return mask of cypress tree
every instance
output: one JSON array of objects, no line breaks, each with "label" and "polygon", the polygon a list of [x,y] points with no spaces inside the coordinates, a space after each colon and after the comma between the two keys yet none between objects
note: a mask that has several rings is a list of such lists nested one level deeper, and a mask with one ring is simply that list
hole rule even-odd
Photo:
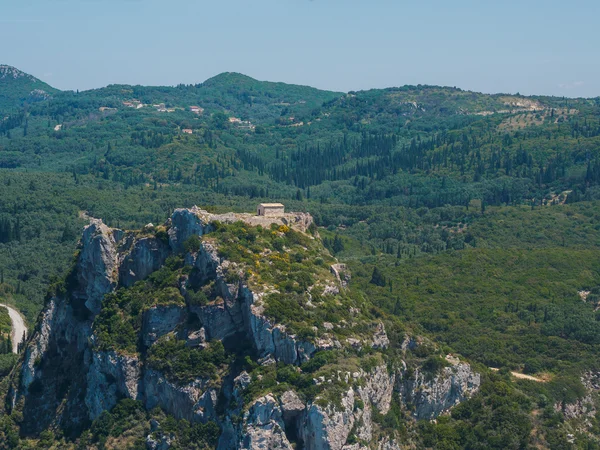
[{"label": "cypress tree", "polygon": [[386,283],[385,278],[376,265],[373,270],[372,276],[370,282],[370,283],[381,287],[385,287]]}]

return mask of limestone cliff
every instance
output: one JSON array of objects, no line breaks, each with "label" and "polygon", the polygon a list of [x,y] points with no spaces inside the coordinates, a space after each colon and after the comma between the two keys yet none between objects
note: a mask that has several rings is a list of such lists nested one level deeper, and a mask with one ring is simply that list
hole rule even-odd
[{"label": "limestone cliff", "polygon": [[[255,274],[266,265],[259,265],[259,257],[267,258],[267,265],[293,268],[290,255],[301,263],[304,257],[286,247],[285,234],[292,228],[304,233],[313,221],[304,212],[271,219],[276,224],[263,234],[273,237],[278,250],[256,249],[251,259],[240,246],[230,245],[229,252],[242,252],[243,260],[224,257],[219,242],[211,237],[221,224],[243,221],[250,226],[265,226],[265,218],[231,214],[216,216],[196,208],[176,211],[163,227],[146,226],[141,232],[127,232],[110,228],[97,219],[85,228],[75,266],[63,289],[56,289],[40,316],[36,330],[26,349],[19,373],[11,380],[10,408],[23,411],[22,434],[34,435],[49,427],[59,427],[74,436],[122,398],[138,400],[149,409],[158,407],[177,418],[200,423],[217,422],[222,431],[219,448],[293,448],[297,443],[307,449],[351,449],[363,444],[375,448],[395,448],[396,443],[390,435],[383,442],[373,415],[386,415],[395,401],[403,408],[413,404],[415,419],[432,419],[479,390],[479,377],[463,362],[430,376],[414,369],[410,376],[403,361],[385,364],[383,354],[392,345],[383,322],[361,315],[359,305],[347,307],[354,300],[344,294],[349,288],[350,274],[338,264],[331,270],[320,261],[320,271],[306,277],[308,288],[289,283],[287,295],[280,286],[267,284]],[[175,373],[153,365],[153,350],[168,342],[182,343],[179,349],[200,358],[215,341],[224,342],[229,363],[217,372]],[[313,326],[300,329],[292,316],[278,322],[268,299],[274,294],[278,300],[286,295],[303,304],[298,311],[313,315]],[[127,314],[137,314],[123,323],[122,333],[135,333],[133,344],[114,344],[125,338],[117,333],[109,339],[112,323]],[[327,301],[344,309],[348,318],[335,323],[325,321],[320,312],[328,309]],[[125,305],[128,289],[140,289],[149,277],[161,292],[141,291],[140,297],[131,297],[138,306]],[[302,377],[303,382],[277,381],[263,386],[267,374],[289,366],[287,378]],[[169,448],[170,437],[147,437],[150,448]],[[174,257],[181,258],[182,267],[161,273]],[[319,352],[320,370],[304,367]],[[326,354],[346,355],[335,365]],[[294,248],[303,249],[314,236]],[[99,323],[114,314],[113,322]]]}]

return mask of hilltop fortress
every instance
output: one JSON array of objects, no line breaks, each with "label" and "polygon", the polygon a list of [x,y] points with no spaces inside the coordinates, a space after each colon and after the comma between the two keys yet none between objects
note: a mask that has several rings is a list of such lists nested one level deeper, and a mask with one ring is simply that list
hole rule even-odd
[{"label": "hilltop fortress", "polygon": [[274,223],[285,225],[302,232],[306,232],[308,228],[313,222],[313,218],[309,213],[301,212],[285,212],[283,204],[277,203],[262,203],[257,206],[257,214],[253,215],[249,213],[235,213],[231,212],[223,214],[213,214],[194,206],[189,210],[207,223],[214,221],[226,223],[233,223],[238,221],[242,221],[252,226],[256,226],[261,225],[267,227]]}]

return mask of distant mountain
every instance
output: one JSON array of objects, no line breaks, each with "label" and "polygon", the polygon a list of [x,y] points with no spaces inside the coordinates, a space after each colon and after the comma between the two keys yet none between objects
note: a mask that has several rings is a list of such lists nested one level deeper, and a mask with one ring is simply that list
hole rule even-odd
[{"label": "distant mountain", "polygon": [[209,91],[214,89],[223,92],[242,94],[246,93],[250,96],[258,97],[263,96],[285,103],[292,103],[296,102],[307,103],[318,103],[319,106],[324,101],[340,97],[343,93],[321,90],[307,86],[290,84],[279,82],[260,81],[242,74],[230,72],[226,72],[218,75],[207,80],[199,86],[205,91]]},{"label": "distant mountain", "polygon": [[59,91],[38,79],[11,66],[5,65],[0,65],[0,112],[8,112],[13,109],[18,108],[25,102],[35,102],[47,99],[47,98]]},{"label": "distant mountain", "polygon": [[243,118],[254,120],[268,120],[279,116],[292,117],[307,117],[314,108],[320,108],[323,103],[342,97],[342,93],[320,90],[312,87],[275,82],[259,81],[243,74],[229,72],[220,74],[198,85],[200,97],[199,101],[208,107],[223,108],[237,113]]}]

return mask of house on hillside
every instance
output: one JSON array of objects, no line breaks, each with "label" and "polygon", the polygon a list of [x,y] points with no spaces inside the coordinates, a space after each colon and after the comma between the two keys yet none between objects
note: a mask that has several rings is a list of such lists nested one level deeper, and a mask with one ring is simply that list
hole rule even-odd
[{"label": "house on hillside", "polygon": [[205,110],[201,107],[197,106],[190,106],[190,111],[194,113],[199,115],[203,113],[204,111]]},{"label": "house on hillside", "polygon": [[284,214],[284,205],[280,203],[260,203],[257,208],[257,216],[279,216]]},{"label": "house on hillside", "polygon": [[193,134],[193,130],[191,129],[184,129],[181,131],[185,134]]}]

